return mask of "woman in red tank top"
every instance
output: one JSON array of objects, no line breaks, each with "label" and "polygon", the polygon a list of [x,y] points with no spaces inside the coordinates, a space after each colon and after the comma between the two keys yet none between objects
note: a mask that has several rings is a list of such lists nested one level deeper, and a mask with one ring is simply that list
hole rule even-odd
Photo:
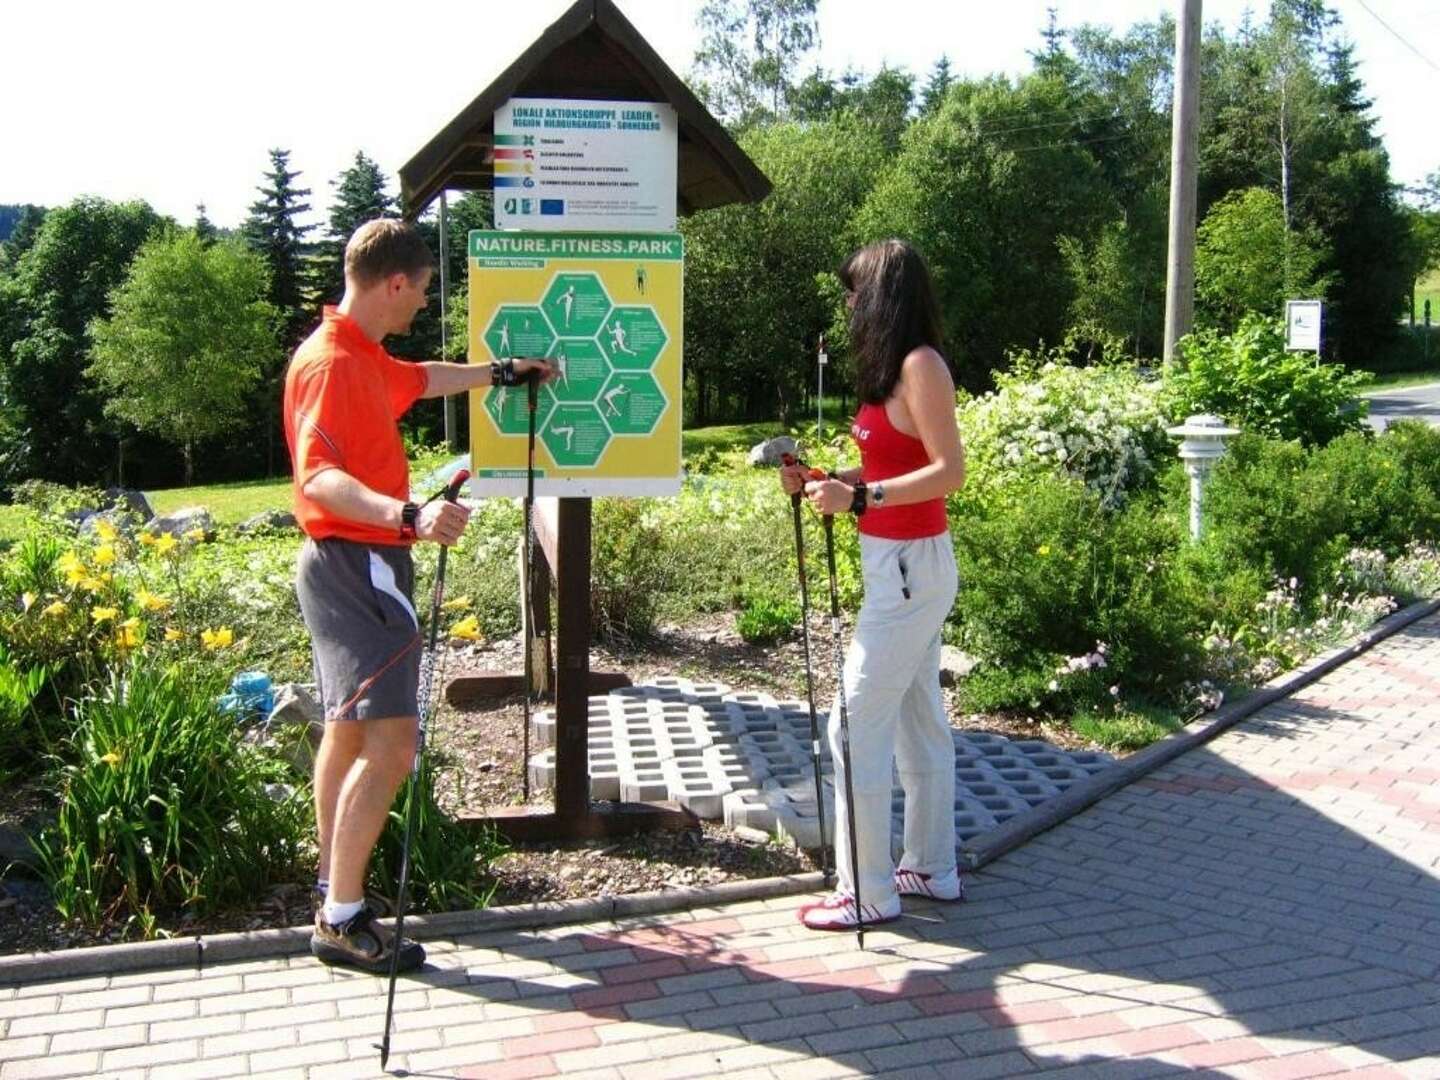
[{"label": "woman in red tank top", "polygon": [[[939,686],[940,631],[956,596],[957,578],[944,497],[964,483],[964,457],[955,415],[955,387],[942,348],[940,322],[928,271],[918,253],[906,242],[892,239],[859,249],[838,273],[846,291],[860,407],[851,426],[861,464],[822,481],[806,481],[803,466],[782,468],[781,481],[787,494],[803,489],[813,508],[823,514],[854,513],[860,537],[864,598],[845,663],[844,686],[849,718],[856,822],[850,822],[841,799],[836,804],[837,893],[800,911],[805,925],[819,929],[850,929],[860,920],[854,892],[857,876],[866,925],[899,917],[901,894],[953,901],[964,897],[956,862],[954,819],[954,742]],[[890,813],[893,769],[897,766],[905,795],[904,854],[897,869],[891,858]],[[837,706],[832,708],[829,729],[838,792],[845,791]],[[859,866],[851,865],[849,838],[853,827]]]}]

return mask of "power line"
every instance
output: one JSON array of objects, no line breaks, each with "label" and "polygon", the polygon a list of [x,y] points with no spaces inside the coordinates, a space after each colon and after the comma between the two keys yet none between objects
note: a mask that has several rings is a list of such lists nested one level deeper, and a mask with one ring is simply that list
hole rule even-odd
[{"label": "power line", "polygon": [[1440,66],[1422,53],[1408,40],[1393,28],[1363,0],[1354,0],[1357,4],[1373,18],[1389,33],[1419,59],[1433,69],[1440,73]]}]

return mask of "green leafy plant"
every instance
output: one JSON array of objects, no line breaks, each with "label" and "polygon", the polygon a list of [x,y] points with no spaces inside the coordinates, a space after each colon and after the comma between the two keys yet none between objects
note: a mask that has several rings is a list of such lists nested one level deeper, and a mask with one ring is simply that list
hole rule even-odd
[{"label": "green leafy plant", "polygon": [[763,594],[753,594],[745,597],[736,618],[736,628],[742,639],[751,644],[771,644],[781,639],[799,624],[801,613],[797,602]]},{"label": "green leafy plant", "polygon": [[1367,373],[1350,371],[1340,365],[1319,363],[1310,354],[1285,351],[1283,327],[1278,319],[1248,314],[1231,335],[1205,329],[1180,340],[1181,363],[1166,369],[1164,380],[1169,415],[1176,420],[1198,413],[1216,414],[1245,431],[1283,440],[1298,440],[1308,446],[1324,445],[1342,433],[1361,429],[1369,406],[1358,394],[1371,378]]},{"label": "green leafy plant", "polygon": [[23,668],[14,663],[3,643],[0,643],[0,781],[6,780],[12,767],[24,762],[39,741],[30,732],[35,722],[35,702],[46,682],[48,671],[44,666]]},{"label": "green leafy plant", "polygon": [[245,902],[268,883],[291,878],[310,823],[309,803],[302,794],[273,798],[266,785],[286,779],[284,768],[243,744],[232,718],[218,710],[214,700],[225,686],[218,673],[198,665],[164,664],[142,656],[114,667],[94,690],[74,703],[76,760],[63,767],[58,820],[35,841],[38,869],[50,888],[59,913],[92,928],[114,926],[153,937],[159,916],[182,912],[205,912]]}]

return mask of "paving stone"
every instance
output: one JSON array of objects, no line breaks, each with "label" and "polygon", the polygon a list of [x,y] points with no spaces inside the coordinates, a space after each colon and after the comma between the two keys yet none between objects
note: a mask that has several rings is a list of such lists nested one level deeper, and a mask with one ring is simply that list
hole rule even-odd
[{"label": "paving stone", "polygon": [[[697,684],[682,678],[666,678],[589,699],[591,796],[596,799],[675,800],[702,818],[773,833],[808,849],[819,846],[821,823],[815,795],[808,708],[800,702],[780,701],[764,693],[733,692],[718,684]],[[967,842],[1114,763],[1110,755],[1092,751],[1069,752],[1039,740],[1009,740],[996,734],[955,731],[957,794],[954,814],[958,842]],[[532,781],[539,788],[554,786],[554,715],[543,711],[532,718],[532,736],[538,750],[528,763]],[[826,836],[834,836],[834,769],[824,740],[820,752]],[[899,851],[903,835],[903,789],[894,787],[893,846]]]}]

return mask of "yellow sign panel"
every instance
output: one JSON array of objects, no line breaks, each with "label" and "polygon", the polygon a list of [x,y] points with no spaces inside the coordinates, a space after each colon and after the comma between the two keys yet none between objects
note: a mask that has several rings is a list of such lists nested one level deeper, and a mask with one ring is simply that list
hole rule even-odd
[{"label": "yellow sign panel", "polygon": [[[475,230],[469,234],[469,357],[472,364],[507,358],[546,357],[557,369],[557,376],[538,391],[535,415],[535,494],[568,497],[666,495],[680,490],[683,328],[683,240],[678,234],[580,233],[523,233]],[[530,417],[527,388],[493,387],[470,394],[472,495],[524,495]]]}]

